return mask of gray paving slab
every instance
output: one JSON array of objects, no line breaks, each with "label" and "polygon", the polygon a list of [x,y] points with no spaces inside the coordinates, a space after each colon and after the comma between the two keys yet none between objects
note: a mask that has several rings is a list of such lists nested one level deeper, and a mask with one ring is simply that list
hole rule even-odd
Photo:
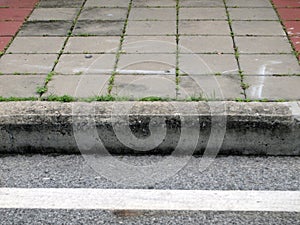
[{"label": "gray paving slab", "polygon": [[181,76],[180,81],[178,87],[178,99],[187,99],[190,97],[202,98],[212,100],[233,100],[237,98],[243,98],[240,78],[239,75],[214,76],[205,76],[194,75],[190,76]]},{"label": "gray paving slab", "polygon": [[143,20],[141,21],[150,20],[171,20],[176,21],[176,9],[174,8],[132,8],[129,15],[129,20]]},{"label": "gray paving slab", "polygon": [[213,74],[219,75],[234,74],[238,74],[238,67],[237,62],[233,54],[179,54],[179,68],[181,74],[196,75],[209,75]]},{"label": "gray paving slab", "polygon": [[121,54],[119,60],[118,66],[117,68],[119,73],[126,74],[171,74],[175,75],[176,61],[176,55],[174,54]]},{"label": "gray paving slab", "polygon": [[179,34],[185,34],[204,35],[230,35],[230,31],[228,23],[225,21],[179,21],[179,25],[178,30],[179,28]]},{"label": "gray paving slab", "polygon": [[293,50],[289,41],[287,37],[235,37],[235,42],[239,52],[242,53],[278,53],[276,54],[283,53],[291,53]]},{"label": "gray paving slab", "polygon": [[41,0],[39,4],[38,3],[38,7],[47,8],[80,8],[84,1],[85,0]]},{"label": "gray paving slab", "polygon": [[267,36],[265,35],[274,36],[286,36],[286,35],[279,21],[232,21],[232,28],[235,35],[245,35],[249,36],[254,35]]},{"label": "gray paving slab", "polygon": [[121,97],[128,97],[133,99],[137,99],[141,98],[154,96],[157,97],[169,98],[176,99],[176,87],[175,76],[165,75],[116,75],[114,85],[112,93]]},{"label": "gray paving slab", "polygon": [[108,82],[111,75],[72,75],[68,76],[60,75],[55,75],[48,85],[48,91],[43,96],[55,95],[60,96],[67,95],[80,98],[85,98],[99,96],[108,94],[107,93]]},{"label": "gray paving slab", "polygon": [[233,54],[234,53],[233,44],[232,38],[229,36],[180,36],[179,41],[179,52],[182,53],[220,53],[229,53]]},{"label": "gray paving slab", "polygon": [[226,5],[230,7],[268,7],[272,8],[272,5],[270,1],[268,0],[250,0],[252,1],[246,0],[226,0]]},{"label": "gray paving slab", "polygon": [[0,96],[5,97],[38,97],[38,94],[36,93],[37,87],[43,86],[45,81],[46,75],[1,75],[0,78]]},{"label": "gray paving slab", "polygon": [[85,7],[128,7],[130,2],[130,0],[121,0],[123,1],[115,0],[87,0],[84,6]]},{"label": "gray paving slab", "polygon": [[140,36],[149,35],[175,35],[176,33],[176,21],[128,21],[126,32],[126,35],[142,35]]},{"label": "gray paving slab", "polygon": [[64,49],[65,54],[66,53],[113,53],[117,52],[120,44],[120,37],[116,36],[101,36],[93,37],[95,36],[90,36],[88,37],[70,37]]},{"label": "gray paving slab", "polygon": [[55,61],[56,60],[58,55],[56,54],[8,54],[1,57],[0,66],[0,71],[5,74],[29,73],[43,74],[47,74],[51,71]]},{"label": "gray paving slab", "polygon": [[225,20],[227,19],[226,12],[225,8],[180,8],[179,11],[179,19],[182,20]]},{"label": "gray paving slab", "polygon": [[126,8],[84,8],[81,13],[78,19],[79,21],[82,20],[99,20],[118,21],[125,21],[125,20],[127,16],[128,9]]},{"label": "gray paving slab", "polygon": [[79,10],[79,8],[36,8],[32,13],[28,19],[28,21],[42,21],[61,20],[74,20]]},{"label": "gray paving slab", "polygon": [[122,34],[123,26],[124,26],[124,22],[116,21],[79,21],[76,25],[72,35],[79,36],[95,35],[104,36],[118,36]]},{"label": "gray paving slab", "polygon": [[110,74],[113,70],[116,58],[115,54],[63,54],[60,59],[56,67],[55,68],[55,72],[59,74],[73,75],[84,74],[96,74],[100,75],[105,74]]},{"label": "gray paving slab", "polygon": [[18,34],[18,36],[67,36],[68,32],[72,26],[72,21],[31,21],[33,22],[28,22],[24,23]]},{"label": "gray paving slab", "polygon": [[135,7],[176,7],[176,0],[166,0],[162,1],[154,0],[136,0],[132,2],[132,6]]},{"label": "gray paving slab", "polygon": [[223,0],[180,0],[179,3],[180,6],[183,7],[224,7],[224,3]]},{"label": "gray paving slab", "polygon": [[260,8],[259,10],[256,8],[228,8],[230,19],[235,20],[279,20],[279,19],[274,9],[272,8]]},{"label": "gray paving slab", "polygon": [[62,48],[64,43],[66,39],[66,37],[16,37],[11,44],[7,50],[8,53],[59,53]]},{"label": "gray paving slab", "polygon": [[245,76],[244,79],[245,82],[251,86],[246,90],[247,98],[252,99],[258,99],[279,100],[300,100],[300,88],[299,90],[300,82],[300,76],[277,77],[271,76]]},{"label": "gray paving slab", "polygon": [[253,55],[240,55],[239,60],[241,68],[244,74],[249,75],[287,75],[300,74],[300,67],[295,56],[292,54],[289,55],[285,54],[275,55],[277,54],[265,55],[261,55],[255,54]]}]

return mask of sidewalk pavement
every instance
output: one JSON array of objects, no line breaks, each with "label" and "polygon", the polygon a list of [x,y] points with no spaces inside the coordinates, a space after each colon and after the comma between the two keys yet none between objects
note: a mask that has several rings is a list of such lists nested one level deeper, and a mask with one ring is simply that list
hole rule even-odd
[{"label": "sidewalk pavement", "polygon": [[[300,32],[300,3],[292,0],[255,0],[251,1],[243,0],[124,0],[41,0],[0,57],[0,95],[3,100],[29,98],[57,99],[63,95],[83,99],[111,95],[121,99],[147,99],[196,100],[268,100],[273,101],[300,100],[300,68],[299,64]],[[0,40],[3,48],[16,31],[10,31],[15,23],[18,28],[36,2],[35,0],[17,1],[0,0]]]}]

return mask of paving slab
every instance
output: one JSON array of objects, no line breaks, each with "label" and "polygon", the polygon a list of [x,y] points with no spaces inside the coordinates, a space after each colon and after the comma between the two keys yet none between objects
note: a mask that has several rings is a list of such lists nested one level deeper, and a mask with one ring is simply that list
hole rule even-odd
[{"label": "paving slab", "polygon": [[275,6],[276,4],[276,7],[281,8],[281,7],[285,8],[300,7],[300,3],[299,1],[291,0],[272,0]]},{"label": "paving slab", "polygon": [[1,8],[0,6],[0,21],[24,21],[27,16],[31,13],[32,9],[20,8]]},{"label": "paving slab", "polygon": [[180,81],[178,87],[178,99],[187,99],[190,97],[200,98],[212,100],[233,100],[237,98],[243,98],[241,85],[240,82],[240,77],[237,75],[213,76],[206,76],[193,75],[189,76],[181,76]]},{"label": "paving slab", "polygon": [[179,68],[181,74],[194,75],[217,75],[234,74],[238,74],[238,67],[237,62],[233,54],[179,54]]},{"label": "paving slab", "polygon": [[241,68],[244,74],[249,75],[287,75],[300,74],[300,67],[295,56],[296,55],[291,54],[287,55],[288,54],[283,54],[277,55],[279,54],[263,55],[256,54],[252,55],[240,55],[239,60]]},{"label": "paving slab", "polygon": [[290,38],[293,43],[294,46],[296,51],[299,52],[300,52],[300,35],[299,37],[295,36],[296,37],[292,37]]},{"label": "paving slab", "polygon": [[0,7],[13,8],[28,8],[32,9],[37,4],[38,0],[4,0],[0,1]]},{"label": "paving slab", "polygon": [[11,74],[28,73],[43,74],[47,74],[51,71],[55,61],[57,58],[57,54],[7,54],[1,57],[0,66],[0,71],[4,74]]},{"label": "paving slab", "polygon": [[239,52],[242,53],[273,53],[277,54],[284,53],[292,53],[293,50],[291,45],[287,37],[235,37],[235,42]]},{"label": "paving slab", "polygon": [[180,0],[179,3],[180,7],[224,7],[224,3],[223,0]]},{"label": "paving slab", "polygon": [[235,35],[251,36],[255,35],[260,36],[284,36],[286,35],[279,21],[232,21],[232,28]]},{"label": "paving slab", "polygon": [[100,20],[119,21],[125,21],[125,20],[127,16],[128,9],[126,8],[84,8],[81,13],[79,17],[79,20]]},{"label": "paving slab", "polygon": [[21,36],[67,36],[68,32],[72,26],[72,21],[33,21],[31,22],[26,22],[20,30],[18,35]]},{"label": "paving slab", "polygon": [[7,50],[7,53],[41,53],[59,53],[61,50],[63,46],[66,39],[66,37],[16,37],[12,43]]},{"label": "paving slab", "polygon": [[246,76],[244,79],[246,83],[250,85],[250,86],[246,91],[247,98],[252,99],[258,99],[279,100],[291,100],[300,99],[300,92],[299,88],[300,82],[300,76],[277,77],[269,76]]},{"label": "paving slab", "polygon": [[171,20],[176,21],[176,9],[174,8],[132,8],[129,15],[129,20],[143,20],[141,21],[150,20]]},{"label": "paving slab", "polygon": [[235,20],[276,20],[278,21],[279,19],[276,13],[273,8],[262,8],[258,10],[256,9],[258,8],[228,8],[230,19]]},{"label": "paving slab", "polygon": [[0,36],[14,36],[17,32],[18,31],[22,24],[22,22],[20,21],[0,21]]},{"label": "paving slab", "polygon": [[289,36],[300,36],[300,21],[283,21],[283,23],[286,29]]},{"label": "paving slab", "polygon": [[38,7],[45,8],[80,8],[84,1],[85,0],[41,0],[38,5]]},{"label": "paving slab", "polygon": [[0,51],[3,51],[10,42],[11,41],[11,37],[0,37]]},{"label": "paving slab", "polygon": [[35,9],[28,19],[28,21],[43,21],[62,20],[74,20],[79,10],[79,8],[38,8],[36,9]]},{"label": "paving slab", "polygon": [[179,39],[179,52],[182,53],[217,53],[221,54],[222,53],[229,53],[233,54],[234,53],[233,42],[231,37],[229,36],[181,36]]},{"label": "paving slab", "polygon": [[91,36],[87,37],[70,37],[64,49],[64,53],[113,53],[117,52],[120,44],[120,37],[116,36],[101,36],[93,37],[95,36]]},{"label": "paving slab", "polygon": [[60,96],[66,95],[73,96],[79,98],[86,98],[105,95],[107,94],[108,80],[109,82],[110,75],[72,75],[68,76],[60,75],[55,75],[48,85],[48,92],[42,96],[45,97],[53,95]]},{"label": "paving slab", "polygon": [[85,7],[128,7],[130,2],[130,0],[121,0],[123,1],[115,0],[87,0],[84,6]]},{"label": "paving slab", "polygon": [[175,76],[165,75],[115,75],[115,83],[112,92],[114,94],[121,97],[128,97],[133,99],[146,98],[144,97],[158,96],[164,98],[169,98],[176,99],[176,87]]},{"label": "paving slab", "polygon": [[46,75],[1,75],[0,78],[0,96],[9,98],[10,97],[38,97],[38,94],[36,93],[37,87],[39,87],[43,86],[45,81]]},{"label": "paving slab", "polygon": [[246,0],[226,0],[226,5],[230,7],[267,7],[272,8],[272,5],[270,1],[268,0],[250,0],[252,1]]},{"label": "paving slab", "polygon": [[225,20],[227,19],[226,12],[225,8],[180,8],[179,11],[179,19],[182,20]]},{"label": "paving slab", "polygon": [[228,22],[224,21],[179,21],[179,25],[178,29],[180,34],[189,35],[187,34],[202,35],[230,35],[230,31],[229,27]]},{"label": "paving slab", "polygon": [[162,1],[152,0],[136,0],[132,2],[132,6],[135,7],[176,7],[176,0],[166,0]]},{"label": "paving slab", "polygon": [[78,36],[85,36],[89,35],[102,36],[119,36],[121,35],[123,30],[124,22],[116,21],[79,21],[76,25],[74,31],[73,30],[73,35]]},{"label": "paving slab", "polygon": [[[278,12],[279,13],[282,20],[300,20],[300,8],[277,8]],[[299,6],[300,7],[300,3]]]},{"label": "paving slab", "polygon": [[116,58],[115,54],[63,54],[55,68],[55,72],[59,74],[73,75],[88,74],[99,74],[99,75],[112,73],[114,66]]},{"label": "paving slab", "polygon": [[127,25],[126,34],[127,35],[142,35],[140,36],[149,35],[175,35],[176,33],[176,21],[129,21]]}]

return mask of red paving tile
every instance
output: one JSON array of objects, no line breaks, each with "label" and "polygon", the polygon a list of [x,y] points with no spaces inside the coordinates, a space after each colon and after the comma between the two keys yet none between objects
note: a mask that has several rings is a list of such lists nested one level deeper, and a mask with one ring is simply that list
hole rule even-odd
[{"label": "red paving tile", "polygon": [[0,0],[0,7],[4,7],[21,8],[33,8],[38,1],[39,0]]},{"label": "red paving tile", "polygon": [[291,37],[291,40],[295,48],[295,50],[299,52],[300,54],[300,36],[298,37]]},{"label": "red paving tile", "polygon": [[280,16],[282,20],[300,20],[300,8],[279,8],[277,9]]},{"label": "red paving tile", "polygon": [[285,21],[283,22],[285,26],[289,36],[300,36],[300,21]]},{"label": "red paving tile", "polygon": [[300,7],[300,0],[273,0],[274,5],[278,8],[283,7]]},{"label": "red paving tile", "polygon": [[11,37],[0,37],[0,51],[3,51],[10,41],[11,39]]},{"label": "red paving tile", "polygon": [[23,8],[25,9],[13,8],[0,8],[0,21],[24,21],[25,18],[30,14],[31,10],[32,9]]},{"label": "red paving tile", "polygon": [[22,22],[10,21],[8,22],[0,22],[0,36],[14,36],[17,31],[18,31],[22,24]]}]

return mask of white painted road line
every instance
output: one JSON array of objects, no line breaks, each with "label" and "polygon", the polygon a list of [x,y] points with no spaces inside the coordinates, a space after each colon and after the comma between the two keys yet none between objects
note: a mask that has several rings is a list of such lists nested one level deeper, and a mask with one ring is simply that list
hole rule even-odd
[{"label": "white painted road line", "polygon": [[228,191],[206,190],[157,190],[135,189],[70,189],[72,188],[58,189],[53,188],[47,189],[40,188],[36,189],[8,188],[0,188],[0,208],[53,209],[94,209],[117,210],[191,210],[214,211],[243,211],[300,212],[300,191]]}]

